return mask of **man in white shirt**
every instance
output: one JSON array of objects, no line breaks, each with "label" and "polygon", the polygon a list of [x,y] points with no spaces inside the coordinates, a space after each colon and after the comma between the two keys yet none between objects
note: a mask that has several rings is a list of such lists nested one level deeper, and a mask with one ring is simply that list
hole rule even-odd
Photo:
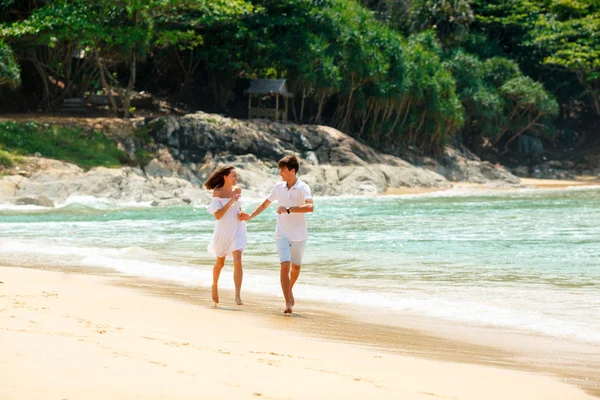
[{"label": "man in white shirt", "polygon": [[281,285],[286,304],[285,313],[292,313],[292,308],[295,303],[292,289],[300,274],[302,259],[308,235],[306,224],[305,213],[313,212],[314,206],[309,186],[298,178],[299,162],[296,156],[286,156],[279,161],[278,165],[283,182],[277,183],[272,189],[266,200],[249,215],[244,213],[240,215],[240,219],[249,220],[259,215],[274,201],[278,201],[276,235],[277,247],[281,265],[280,277]]}]

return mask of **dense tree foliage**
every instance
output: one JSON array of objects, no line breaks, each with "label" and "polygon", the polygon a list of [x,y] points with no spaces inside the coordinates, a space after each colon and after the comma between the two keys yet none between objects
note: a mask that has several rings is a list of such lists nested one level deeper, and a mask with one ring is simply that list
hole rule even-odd
[{"label": "dense tree foliage", "polygon": [[126,117],[135,111],[129,104],[133,91],[143,91],[210,111],[226,112],[241,116],[244,109],[243,87],[251,78],[286,78],[294,95],[290,113],[296,122],[329,124],[374,144],[411,146],[436,154],[453,136],[480,152],[487,148],[503,153],[515,148],[515,139],[524,134],[543,136],[557,132],[571,117],[580,120],[600,115],[600,5],[580,0],[155,0],[0,0],[0,85],[14,86],[23,81],[10,104],[25,109],[55,110],[66,97],[103,93],[109,96],[112,112]]},{"label": "dense tree foliage", "polygon": [[19,66],[14,57],[14,55],[10,47],[5,43],[0,41],[0,86],[6,85],[15,88],[20,82],[20,70]]}]

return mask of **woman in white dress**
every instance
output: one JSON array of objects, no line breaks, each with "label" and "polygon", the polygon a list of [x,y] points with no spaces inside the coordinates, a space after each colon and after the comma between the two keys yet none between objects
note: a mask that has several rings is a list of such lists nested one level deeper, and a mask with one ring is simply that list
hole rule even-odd
[{"label": "woman in white dress", "polygon": [[217,169],[209,176],[204,185],[208,189],[213,191],[212,201],[208,208],[209,212],[215,216],[216,220],[213,237],[208,247],[208,251],[215,255],[216,259],[213,271],[212,298],[216,306],[219,302],[218,289],[218,280],[227,256],[232,255],[234,264],[235,303],[239,305],[243,305],[240,294],[243,276],[242,261],[242,254],[247,242],[247,231],[245,222],[240,220],[238,216],[242,212],[241,188],[235,186],[239,177],[233,166],[228,165]]}]

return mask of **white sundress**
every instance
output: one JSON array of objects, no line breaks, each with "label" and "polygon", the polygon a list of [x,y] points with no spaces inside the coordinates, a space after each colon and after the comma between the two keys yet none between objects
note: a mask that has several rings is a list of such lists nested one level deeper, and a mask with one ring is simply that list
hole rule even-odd
[{"label": "white sundress", "polygon": [[[225,257],[231,255],[233,251],[239,250],[243,251],[247,243],[247,230],[245,221],[240,221],[238,217],[243,201],[239,200],[232,204],[220,220],[216,220],[213,237],[208,246],[207,250],[217,257]],[[207,209],[213,215],[227,204],[230,200],[230,198],[213,197],[211,203]]]}]

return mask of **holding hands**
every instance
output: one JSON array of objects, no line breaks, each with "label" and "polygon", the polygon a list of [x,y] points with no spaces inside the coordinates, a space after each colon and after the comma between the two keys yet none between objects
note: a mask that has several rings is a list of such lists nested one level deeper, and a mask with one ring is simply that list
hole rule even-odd
[{"label": "holding hands", "polygon": [[249,221],[250,219],[250,215],[244,211],[241,211],[238,215],[239,220],[244,221]]}]

